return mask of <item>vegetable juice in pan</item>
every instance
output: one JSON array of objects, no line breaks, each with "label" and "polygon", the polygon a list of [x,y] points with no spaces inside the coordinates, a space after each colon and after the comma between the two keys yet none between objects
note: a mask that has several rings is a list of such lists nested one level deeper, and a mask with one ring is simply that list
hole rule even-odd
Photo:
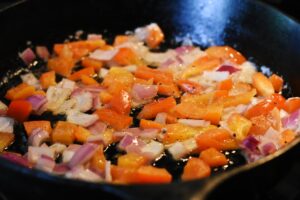
[{"label": "vegetable juice in pan", "polygon": [[[284,82],[279,75],[273,74],[268,77],[257,71],[255,65],[247,60],[241,53],[228,46],[213,46],[203,50],[196,46],[186,45],[160,52],[154,51],[164,39],[164,35],[159,26],[153,23],[126,35],[116,35],[113,44],[109,44],[98,34],[89,34],[85,40],[80,40],[54,45],[52,55],[45,46],[37,46],[34,53],[29,47],[19,55],[30,68],[20,76],[21,82],[7,89],[4,101],[0,103],[0,146],[1,156],[26,167],[38,169],[55,175],[95,182],[108,182],[120,184],[143,183],[167,183],[177,180],[188,180],[205,178],[217,172],[254,161],[273,153],[293,140],[299,132],[298,122],[299,118],[300,98],[296,97],[285,99],[281,94]],[[36,63],[36,55],[45,62],[38,74],[32,68]]]}]

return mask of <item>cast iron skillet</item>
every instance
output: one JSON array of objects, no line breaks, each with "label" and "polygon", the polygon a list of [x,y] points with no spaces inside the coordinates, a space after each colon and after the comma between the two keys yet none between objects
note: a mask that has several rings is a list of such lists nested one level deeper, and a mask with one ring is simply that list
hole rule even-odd
[{"label": "cast iron skillet", "polygon": [[[189,36],[195,44],[205,48],[211,45],[230,45],[241,51],[244,55],[260,65],[266,65],[283,76],[288,81],[293,93],[287,90],[286,95],[300,95],[299,79],[300,65],[300,59],[298,55],[300,50],[300,26],[293,20],[276,10],[256,1],[237,0],[114,0],[56,1],[52,0],[24,0],[0,12],[0,76],[2,80],[24,65],[16,58],[17,52],[26,47],[26,41],[30,40],[34,44],[47,44],[49,48],[53,43],[63,41],[68,35],[80,29],[89,32],[101,32],[106,38],[152,22],[157,22],[162,28],[165,33],[167,41],[164,46],[175,46],[179,44],[182,38]],[[296,157],[296,152],[299,151],[299,137],[292,144],[270,156],[257,162],[237,168],[207,179],[187,182],[176,182],[165,185],[133,185],[129,186],[102,184],[94,184],[80,181],[76,181],[48,175],[42,172],[23,168],[0,158],[0,189],[13,196],[20,195],[29,197],[33,199],[50,199],[64,197],[114,199],[118,198],[125,199],[208,199],[231,198],[254,199],[253,191],[262,192],[269,188],[286,173]]]}]

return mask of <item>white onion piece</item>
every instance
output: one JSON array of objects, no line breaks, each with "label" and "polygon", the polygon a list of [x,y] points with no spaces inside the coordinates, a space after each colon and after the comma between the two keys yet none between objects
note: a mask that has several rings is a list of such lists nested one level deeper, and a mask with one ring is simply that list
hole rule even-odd
[{"label": "white onion piece", "polygon": [[82,113],[76,110],[72,109],[72,110],[67,111],[67,121],[75,124],[80,125],[84,127],[86,127],[90,126],[95,123],[98,119],[99,118],[97,114],[88,114]]},{"label": "white onion piece", "polygon": [[102,39],[102,35],[100,34],[88,34],[87,36],[87,40],[91,40],[92,41],[97,40],[101,40]]},{"label": "white onion piece", "polygon": [[79,165],[83,164],[91,159],[96,152],[98,148],[98,145],[96,144],[90,143],[86,143],[80,147],[75,153],[68,164],[69,167],[72,168],[73,168]]},{"label": "white onion piece", "polygon": [[13,133],[14,129],[14,119],[7,117],[0,117],[0,132],[11,133]]},{"label": "white onion piece", "polygon": [[19,57],[23,60],[24,63],[28,65],[29,64],[34,61],[36,57],[34,53],[31,48],[26,48],[23,52],[19,53]]},{"label": "white onion piece", "polygon": [[188,151],[190,153],[196,150],[197,148],[198,150],[198,146],[196,140],[193,138],[192,138],[182,141],[182,143],[184,146]]},{"label": "white onion piece", "polygon": [[101,68],[99,71],[99,72],[98,76],[102,78],[104,78],[108,73],[110,71],[104,68]]},{"label": "white onion piece", "polygon": [[29,73],[25,74],[20,76],[22,80],[22,82],[35,87],[36,89],[40,89],[41,87],[39,81],[34,75],[35,74]]},{"label": "white onion piece", "polygon": [[206,127],[210,125],[210,122],[208,121],[202,120],[186,119],[178,119],[178,122],[185,125],[195,127]]},{"label": "white onion piece", "polygon": [[90,58],[103,61],[108,61],[110,60],[118,53],[119,49],[107,50],[98,50],[100,49],[96,50],[89,55]]},{"label": "white onion piece", "polygon": [[53,150],[55,154],[59,154],[63,153],[66,149],[67,148],[66,145],[59,143],[55,143],[51,145],[50,148],[51,150],[52,148],[52,152]]},{"label": "white onion piece", "polygon": [[34,129],[28,139],[28,144],[32,146],[40,146],[41,144],[49,139],[50,139],[49,133],[46,131],[40,128],[35,128],[37,129]]},{"label": "white onion piece", "polygon": [[47,91],[46,94],[47,102],[47,106],[48,110],[52,111],[56,111],[67,99],[70,95],[71,94],[71,90],[70,89],[58,87],[50,86]]},{"label": "white onion piece", "polygon": [[70,161],[74,155],[77,150],[82,146],[77,144],[76,144],[72,144],[68,146],[67,149],[64,150],[62,155],[63,161],[63,163],[66,163]]},{"label": "white onion piece", "polygon": [[163,125],[165,125],[166,124],[167,114],[168,113],[159,113],[156,115],[155,122],[162,124]]},{"label": "white onion piece", "polygon": [[212,71],[204,71],[202,77],[204,77],[206,79],[219,82],[224,80],[228,79],[229,75],[229,72],[225,71],[224,72]]},{"label": "white onion piece", "polygon": [[128,71],[133,73],[137,70],[137,66],[135,65],[128,65],[122,68]]},{"label": "white onion piece", "polygon": [[67,178],[78,179],[93,182],[99,182],[103,180],[100,176],[89,169],[86,169],[82,166],[79,166],[75,167],[70,171],[66,173],[66,176]]},{"label": "white onion piece", "polygon": [[186,148],[182,142],[176,142],[172,144],[168,149],[169,152],[175,160],[177,160],[183,157],[189,153],[188,149]]},{"label": "white onion piece", "polygon": [[93,105],[93,96],[90,92],[80,91],[81,92],[76,92],[76,93],[71,95],[71,98],[74,99],[75,99],[75,105],[74,109],[77,110],[82,111],[80,112],[85,112],[91,109]]},{"label": "white onion piece", "polygon": [[38,56],[45,61],[47,61],[49,59],[50,55],[50,54],[47,47],[45,46],[37,46],[36,49],[35,49]]},{"label": "white onion piece", "polygon": [[105,164],[105,179],[107,182],[111,182],[112,181],[111,168],[111,161],[106,161]]},{"label": "white onion piece", "polygon": [[39,159],[38,159],[36,163],[35,168],[39,169],[43,171],[51,173],[52,172],[54,168],[56,163],[55,163],[54,159],[50,157],[45,155],[41,155]]},{"label": "white onion piece", "polygon": [[141,150],[141,155],[145,156],[146,158],[150,160],[154,160],[160,156],[164,151],[164,145],[162,143],[152,140],[151,141],[151,142],[145,145]]},{"label": "white onion piece", "polygon": [[76,100],[74,99],[70,99],[68,100],[67,100],[62,104],[59,106],[59,108],[54,111],[53,112],[54,115],[61,114],[66,114],[67,111],[73,109],[76,103]]},{"label": "white onion piece", "polygon": [[57,87],[65,89],[69,89],[72,93],[76,88],[76,84],[75,82],[65,78],[63,78],[57,85]]},{"label": "white onion piece", "polygon": [[43,155],[50,157],[54,159],[54,151],[51,149],[46,145],[41,145],[43,146],[37,147],[29,146],[28,151],[28,158],[29,162],[34,163],[36,163],[39,158]]},{"label": "white onion piece", "polygon": [[6,104],[4,104],[1,100],[0,103],[0,117],[2,115],[6,115],[7,110],[8,108]]}]

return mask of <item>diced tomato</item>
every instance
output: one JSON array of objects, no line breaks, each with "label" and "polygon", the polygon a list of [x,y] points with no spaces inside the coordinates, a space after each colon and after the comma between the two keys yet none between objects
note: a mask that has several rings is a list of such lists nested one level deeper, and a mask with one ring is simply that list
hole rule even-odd
[{"label": "diced tomato", "polygon": [[68,77],[68,79],[75,81],[76,81],[80,80],[82,75],[91,76],[93,76],[95,73],[94,68],[86,68],[82,69],[78,71],[75,72]]},{"label": "diced tomato", "polygon": [[28,136],[30,136],[33,130],[39,128],[49,133],[50,135],[52,131],[52,129],[50,121],[41,120],[39,121],[27,121],[23,123],[25,129]]},{"label": "diced tomato", "polygon": [[268,113],[276,107],[279,109],[281,109],[285,107],[285,98],[281,95],[276,93],[272,95],[271,96],[264,99],[246,111],[245,116],[248,118],[250,118],[261,115],[264,115]]},{"label": "diced tomato", "polygon": [[103,62],[98,60],[93,59],[88,57],[86,57],[81,61],[81,65],[86,68],[92,68],[96,71],[98,72],[102,67],[103,66]]},{"label": "diced tomato", "polygon": [[126,91],[124,90],[120,90],[118,93],[114,94],[114,95],[110,102],[111,109],[119,113],[120,114],[124,115],[128,115],[130,113],[131,109],[131,98],[130,94]]},{"label": "diced tomato", "polygon": [[173,110],[174,114],[179,118],[180,118],[201,119],[209,121],[214,124],[218,124],[221,118],[223,111],[223,106],[218,104],[203,105],[199,105],[194,103],[179,103]]},{"label": "diced tomato", "polygon": [[8,147],[14,140],[14,134],[12,133],[8,133],[0,132],[0,153]]},{"label": "diced tomato", "polygon": [[120,91],[120,89],[123,89],[129,92],[131,90],[132,86],[134,83],[134,77],[131,72],[127,71],[127,70],[120,67],[111,67],[107,75],[105,77],[102,83],[103,86],[107,88],[110,93],[113,94]]},{"label": "diced tomato", "polygon": [[158,94],[168,96],[172,96],[176,98],[180,97],[180,92],[176,84],[174,83],[167,83],[169,84],[162,83],[158,83]]},{"label": "diced tomato", "polygon": [[283,109],[289,113],[291,113],[299,109],[300,107],[300,98],[298,97],[294,97],[287,99],[285,102]]},{"label": "diced tomato", "polygon": [[221,59],[207,56],[204,56],[200,58],[195,60],[191,65],[186,68],[182,75],[182,79],[185,79],[193,76],[200,75],[205,71],[207,70],[211,70],[215,68],[221,64]]},{"label": "diced tomato", "polygon": [[181,175],[182,180],[186,181],[191,180],[204,178],[209,177],[211,173],[211,169],[208,164],[207,164],[202,160],[198,158],[190,158],[184,168],[184,170],[182,176]]},{"label": "diced tomato", "polygon": [[39,80],[40,80],[40,83],[43,89],[47,89],[49,86],[53,86],[56,85],[56,80],[55,71],[48,71],[50,72],[46,72],[42,74]]},{"label": "diced tomato", "polygon": [[104,109],[98,109],[95,113],[99,116],[99,120],[108,124],[113,128],[117,130],[121,130],[129,127],[132,123],[132,117],[120,114],[113,110],[106,108],[102,108]]},{"label": "diced tomato", "polygon": [[288,129],[286,130],[281,133],[281,138],[280,143],[281,145],[285,145],[291,142],[295,139],[295,138],[297,134],[292,130]]},{"label": "diced tomato", "polygon": [[164,35],[162,31],[159,26],[151,26],[151,25],[147,27],[149,32],[147,36],[146,41],[147,45],[151,48],[155,48],[159,46],[159,45],[164,39]]},{"label": "diced tomato", "polygon": [[162,168],[158,168],[151,166],[141,166],[141,167],[137,169],[135,182],[138,183],[169,183],[172,181],[172,177],[171,175],[166,169]]},{"label": "diced tomato", "polygon": [[138,155],[133,153],[129,153],[118,157],[118,166],[122,167],[131,168],[138,168],[146,164],[147,160],[146,158],[140,155]]},{"label": "diced tomato", "polygon": [[199,158],[201,159],[211,167],[216,167],[220,166],[225,165],[229,162],[228,161],[224,154],[220,152],[214,148],[208,148],[200,153],[200,157]]},{"label": "diced tomato", "polygon": [[275,91],[276,92],[280,92],[282,89],[283,85],[283,81],[282,77],[279,76],[275,74],[272,74],[269,78],[269,79],[272,84]]},{"label": "diced tomato", "polygon": [[20,122],[23,122],[27,120],[32,110],[32,104],[29,102],[25,100],[15,100],[10,103],[8,108],[7,115],[8,116],[15,119],[16,120]]},{"label": "diced tomato", "polygon": [[66,77],[70,76],[71,73],[73,68],[75,65],[75,61],[73,58],[73,54],[69,47],[67,45],[63,45],[62,48],[61,52],[58,57],[56,57],[49,59],[47,65],[49,69],[54,71],[59,74]]},{"label": "diced tomato", "polygon": [[270,121],[267,117],[266,115],[259,115],[257,116],[251,117],[250,120],[252,122],[252,126],[250,130],[250,134],[259,135],[265,134],[265,133],[271,126],[272,125]]},{"label": "diced tomato", "polygon": [[214,128],[216,129],[211,129],[206,131],[203,133],[196,136],[196,140],[197,142],[198,148],[200,151],[212,147],[218,150],[223,150],[234,149],[238,148],[237,142],[235,140],[227,130],[220,128]]},{"label": "diced tomato", "polygon": [[122,66],[135,64],[137,65],[142,63],[134,51],[129,48],[120,48],[117,54],[114,56],[113,61],[117,63],[117,64]]},{"label": "diced tomato", "polygon": [[218,86],[218,89],[221,90],[232,90],[230,89],[234,86],[233,85],[232,79],[228,79],[221,81]]},{"label": "diced tomato", "polygon": [[75,139],[75,133],[77,130],[77,125],[64,121],[58,121],[55,127],[52,132],[52,141],[68,145],[74,143]]},{"label": "diced tomato", "polygon": [[86,55],[90,52],[95,50],[99,48],[101,48],[105,45],[105,41],[101,39],[97,40],[88,40],[76,41],[63,44],[55,44],[54,46],[54,50],[56,54],[60,56],[62,54],[64,46],[66,46],[70,49],[73,54],[73,58],[76,60],[77,60]]},{"label": "diced tomato", "polygon": [[267,97],[273,94],[274,94],[275,91],[273,86],[270,80],[263,74],[259,72],[254,74],[252,80],[253,78],[253,84],[252,82],[253,87],[257,90],[258,94],[262,96]]},{"label": "diced tomato", "polygon": [[246,60],[244,56],[242,54],[231,47],[227,46],[212,46],[205,50],[205,51],[208,55],[209,56],[217,58],[221,58],[224,61],[228,61],[239,65],[245,62]]},{"label": "diced tomato", "polygon": [[110,93],[106,91],[102,91],[101,93],[100,91],[99,98],[100,96],[100,101],[105,104],[109,103],[113,98],[113,97]]},{"label": "diced tomato", "polygon": [[251,91],[243,93],[243,94],[236,95],[232,96],[228,96],[224,98],[222,98],[220,102],[215,102],[224,106],[225,107],[229,107],[236,106],[242,104],[249,104],[253,98],[256,94],[256,90],[254,89],[251,90]]},{"label": "diced tomato", "polygon": [[12,88],[8,90],[5,96],[5,98],[9,99],[10,100],[15,100],[26,99],[28,97],[33,95],[35,91],[35,88],[32,86],[25,83],[22,83],[18,85],[17,86]]},{"label": "diced tomato", "polygon": [[150,119],[155,118],[158,113],[163,112],[167,112],[171,109],[176,106],[176,101],[173,97],[170,97],[151,103],[144,106],[141,112],[139,113],[138,118],[140,119],[144,118],[145,119]]},{"label": "diced tomato", "polygon": [[154,83],[164,83],[168,84],[173,83],[173,77],[172,73],[165,71],[164,71],[157,69],[152,69],[148,67],[144,66],[139,66],[135,72],[135,74],[134,72],[135,77],[148,80],[151,79],[153,79]]},{"label": "diced tomato", "polygon": [[140,121],[140,128],[146,129],[151,128],[155,129],[159,129],[159,130],[163,128],[163,125],[154,121],[142,119]]},{"label": "diced tomato", "polygon": [[114,40],[114,41],[113,45],[116,46],[117,46],[126,42],[129,41],[132,36],[124,35],[117,35]]},{"label": "diced tomato", "polygon": [[75,140],[79,142],[84,143],[87,141],[88,136],[92,135],[91,134],[91,132],[87,129],[81,126],[77,126],[77,128],[75,132],[74,131]]},{"label": "diced tomato", "polygon": [[91,77],[87,75],[81,75],[81,82],[86,85],[98,85],[98,82],[94,79]]}]

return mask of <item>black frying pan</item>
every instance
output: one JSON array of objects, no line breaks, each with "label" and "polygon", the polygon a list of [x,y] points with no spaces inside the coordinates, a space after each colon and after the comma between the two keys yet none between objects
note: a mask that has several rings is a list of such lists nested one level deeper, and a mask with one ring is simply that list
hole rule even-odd
[{"label": "black frying pan", "polygon": [[[162,27],[167,39],[163,47],[177,46],[183,37],[189,36],[195,44],[205,48],[211,45],[230,45],[242,52],[246,57],[260,65],[266,65],[283,76],[288,81],[293,93],[286,89],[286,95],[300,95],[300,81],[298,73],[300,72],[300,26],[294,21],[276,10],[256,1],[240,0],[111,0],[98,1],[94,0],[77,1],[30,0],[25,0],[0,13],[0,78],[9,77],[19,68],[25,66],[17,59],[17,52],[26,47],[26,41],[30,40],[34,44],[46,44],[49,48],[53,43],[62,41],[69,35],[80,29],[89,32],[103,33],[106,38],[152,22],[156,22]],[[31,199],[42,199],[66,197],[108,199],[188,199],[193,198],[224,199],[255,199],[254,191],[262,192],[273,186],[289,169],[292,164],[300,145],[299,138],[287,147],[257,162],[234,169],[216,176],[201,180],[186,182],[176,182],[165,185],[135,185],[127,186],[103,184],[94,184],[85,182],[70,180],[48,175],[42,172],[23,168],[0,158],[0,191],[4,191],[13,196],[25,195]]]}]

